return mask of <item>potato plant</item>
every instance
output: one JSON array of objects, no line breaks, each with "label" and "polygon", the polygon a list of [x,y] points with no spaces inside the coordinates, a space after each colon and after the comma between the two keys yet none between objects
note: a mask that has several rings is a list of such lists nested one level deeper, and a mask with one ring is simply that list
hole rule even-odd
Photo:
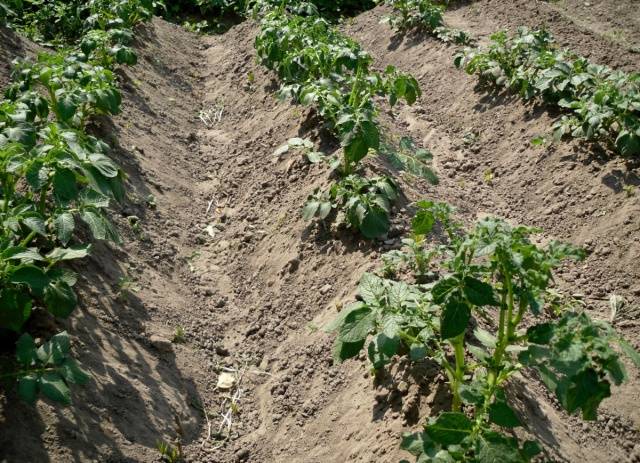
[{"label": "potato plant", "polygon": [[325,219],[336,209],[344,212],[347,222],[351,227],[360,231],[365,238],[372,239],[386,234],[390,227],[390,216],[392,205],[399,195],[398,185],[389,177],[382,177],[366,178],[355,174],[344,177],[332,185],[328,191],[316,190],[308,199],[303,209],[303,218],[308,221],[315,217]]},{"label": "potato plant", "polygon": [[[344,309],[328,329],[337,332],[333,355],[338,362],[357,356],[369,340],[367,352],[374,369],[381,369],[399,354],[418,362],[426,358],[438,363],[446,376],[451,394],[451,409],[430,419],[421,433],[404,435],[402,447],[417,457],[418,462],[462,461],[489,462],[499,461],[529,462],[542,451],[535,441],[520,442],[506,432],[525,423],[508,403],[508,386],[513,377],[524,369],[534,370],[568,413],[580,413],[584,420],[595,420],[600,402],[611,395],[611,387],[623,383],[627,378],[621,352],[640,368],[640,355],[605,322],[593,319],[569,306],[559,312],[547,310],[551,300],[556,300],[556,292],[552,290],[553,270],[567,259],[582,259],[585,252],[572,246],[553,241],[544,247],[534,244],[530,238],[537,230],[523,226],[514,227],[498,219],[483,219],[467,232],[451,220],[449,207],[421,201],[413,225],[414,235],[425,237],[437,222],[444,231],[444,241],[432,249],[440,258],[440,268],[431,283],[411,284],[366,274],[359,285],[359,301]],[[415,261],[409,268],[420,268],[426,264]]]},{"label": "potato plant", "polygon": [[5,10],[0,5],[0,17],[2,11],[11,12],[11,25],[36,41],[55,46],[63,46],[74,45],[78,42],[83,42],[82,49],[89,56],[94,51],[97,56],[90,56],[93,62],[98,62],[104,66],[110,67],[114,64],[135,64],[135,54],[129,46],[132,40],[131,28],[140,22],[149,20],[155,10],[162,7],[164,3],[154,0],[126,0],[112,1],[100,0],[80,1],[76,0],[68,1],[55,0],[44,2],[25,2],[21,0],[9,0]]},{"label": "potato plant", "polygon": [[88,381],[89,376],[70,355],[70,337],[65,331],[55,335],[48,341],[38,347],[32,337],[26,333],[21,336],[17,343],[16,353],[19,365],[21,369],[17,374],[19,378],[18,393],[23,400],[32,404],[37,398],[41,394],[53,401],[69,405],[71,400],[70,384],[84,384]]},{"label": "potato plant", "polygon": [[636,156],[640,154],[640,73],[629,74],[590,62],[585,58],[558,47],[550,33],[544,30],[531,31],[521,27],[513,37],[502,31],[493,35],[491,45],[486,49],[468,49],[456,56],[456,64],[470,74],[477,74],[482,82],[497,89],[506,88],[517,92],[526,100],[537,99],[567,110],[568,114],[564,116],[553,125],[554,136],[557,141],[565,136],[608,144],[622,156]]},{"label": "potato plant", "polygon": [[443,14],[446,7],[430,0],[386,0],[385,3],[392,8],[393,14],[383,19],[387,22],[394,28],[403,31],[418,28],[423,29],[431,33],[437,28],[443,26]]},{"label": "potato plant", "polygon": [[375,151],[380,148],[380,131],[376,118],[378,112],[373,100],[377,96],[386,96],[392,107],[401,99],[412,105],[421,94],[417,81],[412,76],[399,72],[391,65],[383,72],[371,71],[372,59],[357,43],[343,35],[326,20],[317,16],[301,16],[288,13],[281,7],[266,13],[261,22],[261,32],[254,42],[260,61],[278,74],[283,83],[280,95],[301,103],[315,106],[329,128],[342,143],[343,158],[338,171],[340,179],[326,191],[314,193],[308,200],[303,213],[305,218],[327,218],[333,208],[343,210],[350,224],[368,238],[384,236],[388,232],[391,203],[397,196],[397,186],[389,179],[366,179],[358,174],[359,164],[371,150]]},{"label": "potato plant", "polygon": [[0,1],[0,25],[4,25],[6,22],[8,17],[15,15],[14,11],[10,8],[10,4],[7,2]]},{"label": "potato plant", "polygon": [[438,2],[430,0],[379,0],[379,3],[384,3],[392,8],[392,14],[383,18],[383,22],[387,23],[393,28],[404,33],[411,31],[423,31],[434,36],[442,41],[446,43],[453,43],[461,45],[469,45],[475,41],[470,35],[463,31],[446,26],[444,22],[443,15],[448,2]]},{"label": "potato plant", "polygon": [[[83,222],[95,240],[120,240],[106,213],[112,199],[119,201],[124,198],[123,173],[110,157],[108,144],[87,133],[86,125],[94,116],[119,114],[121,98],[111,66],[135,63],[135,56],[128,46],[132,39],[129,28],[138,22],[150,18],[154,1],[132,0],[115,2],[91,1],[80,4],[56,2],[47,3],[46,11],[33,10],[31,5],[13,0],[11,21],[21,15],[21,28],[32,18],[31,27],[41,28],[40,20],[54,21],[60,14],[70,15],[54,34],[62,41],[79,41],[79,48],[65,48],[57,53],[41,53],[36,60],[19,60],[15,62],[11,82],[0,105],[0,221],[3,225],[0,234],[0,330],[3,336],[21,336],[16,347],[18,369],[1,375],[18,379],[18,395],[32,403],[40,392],[47,398],[66,404],[70,402],[69,383],[86,383],[87,376],[70,357],[70,343],[67,333],[61,333],[37,346],[31,336],[23,331],[35,308],[45,309],[54,317],[67,318],[77,306],[76,275],[65,267],[68,262],[86,257],[91,252],[91,244],[80,242],[77,225]],[[79,17],[90,30],[66,30]],[[54,15],[49,8],[60,8]]]}]

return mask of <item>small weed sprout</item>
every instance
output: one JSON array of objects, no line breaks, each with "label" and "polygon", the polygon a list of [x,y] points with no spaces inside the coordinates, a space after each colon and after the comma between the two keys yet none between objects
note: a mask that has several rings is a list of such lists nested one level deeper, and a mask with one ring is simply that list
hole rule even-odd
[{"label": "small weed sprout", "polygon": [[172,341],[172,342],[176,344],[182,344],[186,342],[186,333],[184,329],[181,325],[178,325],[175,329],[174,335]]},{"label": "small weed sprout", "polygon": [[490,169],[488,169],[484,171],[483,176],[484,183],[485,183],[488,185],[492,185],[493,183],[494,178],[494,174],[492,170]]},{"label": "small weed sprout", "polygon": [[625,193],[627,197],[634,197],[636,193],[637,188],[633,185],[625,185],[624,187],[623,185],[623,190]]},{"label": "small weed sprout", "polygon": [[181,461],[181,457],[177,448],[163,441],[157,441],[156,447],[160,454],[163,461],[169,463],[177,463]]},{"label": "small weed sprout", "polygon": [[117,288],[117,296],[116,296],[119,301],[126,301],[130,294],[134,292],[138,291],[138,289],[135,285],[135,279],[129,274],[126,275],[119,278]]}]

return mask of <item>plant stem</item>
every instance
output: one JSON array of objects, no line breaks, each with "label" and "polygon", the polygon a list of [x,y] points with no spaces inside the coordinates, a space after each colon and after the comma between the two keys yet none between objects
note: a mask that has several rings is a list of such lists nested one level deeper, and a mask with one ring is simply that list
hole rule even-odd
[{"label": "plant stem", "polygon": [[35,231],[31,231],[29,235],[20,243],[20,246],[25,247],[31,242],[36,235],[37,234]]},{"label": "plant stem", "polygon": [[40,374],[52,371],[56,371],[57,369],[53,367],[43,367],[45,368],[40,368],[20,370],[13,372],[2,374],[0,374],[0,379],[22,376],[28,374]]},{"label": "plant stem", "polygon": [[464,379],[465,367],[464,342],[464,333],[449,341],[454,348],[455,362],[455,368],[453,381],[451,383],[451,391],[453,396],[452,409],[454,411],[460,411],[462,403],[460,395],[460,387],[463,383]]}]

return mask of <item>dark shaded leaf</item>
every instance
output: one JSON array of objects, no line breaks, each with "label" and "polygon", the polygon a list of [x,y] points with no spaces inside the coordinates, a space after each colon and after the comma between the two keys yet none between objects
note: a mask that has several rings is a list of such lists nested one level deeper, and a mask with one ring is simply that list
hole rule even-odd
[{"label": "dark shaded leaf", "polygon": [[469,307],[465,303],[455,300],[450,300],[443,309],[441,320],[441,326],[440,331],[442,339],[449,339],[454,338],[464,333],[468,326],[471,314]]}]

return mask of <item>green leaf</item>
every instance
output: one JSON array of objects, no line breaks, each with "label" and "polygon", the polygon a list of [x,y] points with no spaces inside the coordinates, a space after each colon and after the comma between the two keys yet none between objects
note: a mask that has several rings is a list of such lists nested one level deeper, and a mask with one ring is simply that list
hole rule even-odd
[{"label": "green leaf", "polygon": [[16,344],[16,356],[19,363],[24,367],[30,367],[34,359],[36,347],[34,340],[28,333],[24,333],[18,340]]},{"label": "green leaf", "polygon": [[48,373],[44,373],[40,379],[40,390],[44,396],[55,402],[58,402],[67,405],[71,404],[70,390],[58,373]]},{"label": "green leaf", "polygon": [[[404,316],[397,314],[384,314],[381,324],[381,330],[387,337],[391,338],[395,338],[399,336],[401,331],[401,325],[404,320]],[[401,301],[393,301],[393,298],[390,293],[389,301],[390,307],[401,307]],[[390,290],[391,294],[394,288],[396,288],[401,285],[394,285]]]},{"label": "green leaf", "polygon": [[375,326],[375,315],[369,307],[364,306],[350,312],[345,319],[343,324],[340,329],[339,334],[340,340],[345,343],[356,343],[366,339],[366,338]]},{"label": "green leaf", "polygon": [[57,317],[66,318],[70,315],[77,305],[77,297],[74,291],[65,281],[57,280],[48,285],[45,290],[44,300],[48,310],[52,314]]},{"label": "green leaf", "polygon": [[540,445],[535,441],[528,440],[524,443],[523,447],[522,452],[527,459],[532,459],[543,451]]},{"label": "green leaf", "polygon": [[310,163],[315,164],[322,162],[325,158],[324,154],[321,152],[310,152],[306,154],[306,156]]},{"label": "green leaf", "polygon": [[315,216],[320,206],[320,202],[316,199],[309,199],[305,204],[302,211],[303,220],[307,221],[312,220]]},{"label": "green leaf", "polygon": [[9,276],[9,281],[14,284],[27,285],[32,292],[38,297],[42,297],[44,292],[45,287],[49,284],[49,279],[45,273],[41,268],[31,265],[26,265],[18,268]]},{"label": "green leaf", "polygon": [[388,233],[390,226],[390,221],[387,213],[379,207],[368,207],[362,220],[358,227],[365,238],[372,239],[382,237]]},{"label": "green leaf", "polygon": [[89,245],[80,245],[67,248],[55,248],[46,256],[48,260],[55,261],[59,261],[79,259],[84,258],[89,255],[92,247],[89,243]]},{"label": "green leaf", "polygon": [[476,306],[483,306],[488,305],[495,306],[499,305],[494,296],[493,287],[489,284],[481,281],[472,277],[466,276],[463,281],[463,292],[470,303]]},{"label": "green leaf", "polygon": [[468,326],[471,314],[470,310],[467,304],[456,300],[450,300],[443,309],[441,320],[441,326],[440,331],[442,339],[447,339],[454,338],[464,333]]},{"label": "green leaf", "polygon": [[[420,235],[426,235],[430,233],[435,223],[435,218],[431,210],[421,206],[419,202],[420,209],[417,212],[415,216],[412,221],[412,229],[415,234]],[[427,202],[422,202],[423,206]]]},{"label": "green leaf", "polygon": [[526,463],[520,453],[516,439],[508,439],[496,433],[489,434],[480,439],[480,450],[478,453],[478,463]]},{"label": "green leaf", "polygon": [[41,218],[37,217],[28,217],[23,220],[24,225],[31,230],[42,236],[46,237],[47,235],[45,223]]},{"label": "green leaf", "polygon": [[34,403],[37,397],[38,383],[38,379],[36,375],[32,374],[25,374],[27,375],[20,376],[18,380],[18,394],[21,399],[26,402],[30,404]]},{"label": "green leaf", "polygon": [[14,289],[4,288],[0,290],[0,326],[18,332],[20,332],[24,323],[30,318],[32,306],[31,298]]},{"label": "green leaf", "polygon": [[102,240],[107,239],[107,230],[104,218],[99,214],[93,211],[89,210],[85,210],[81,212],[81,217],[84,222],[88,225],[95,239]]},{"label": "green leaf", "polygon": [[424,433],[416,433],[412,434],[408,433],[404,433],[402,437],[400,448],[410,453],[415,456],[419,456],[425,453],[428,447],[432,446],[432,443],[429,437]]},{"label": "green leaf", "polygon": [[63,331],[53,336],[44,346],[45,350],[51,353],[51,360],[57,365],[61,364],[61,363],[68,355],[70,351],[71,346],[69,332]]},{"label": "green leaf", "polygon": [[637,368],[640,368],[640,354],[625,340],[619,337],[618,342],[621,349],[629,358],[634,363]]},{"label": "green leaf", "polygon": [[333,358],[336,363],[340,363],[346,360],[357,356],[363,348],[365,343],[364,339],[360,341],[352,343],[342,342],[338,337],[335,341],[333,351]]},{"label": "green leaf", "polygon": [[74,359],[68,358],[61,365],[60,373],[61,375],[67,383],[81,384],[85,384],[90,378],[89,374],[82,369],[77,363]]},{"label": "green leaf", "polygon": [[384,280],[373,273],[366,272],[361,278],[358,288],[358,293],[363,300],[368,304],[373,305],[377,305],[380,299],[382,298],[385,291]]},{"label": "green leaf", "polygon": [[69,212],[65,212],[55,217],[54,225],[58,239],[62,244],[66,246],[71,239],[75,228],[75,220],[73,214]]},{"label": "green leaf", "polygon": [[453,293],[457,292],[460,283],[458,279],[453,277],[449,277],[441,280],[431,289],[431,291],[434,303],[439,304],[443,304],[449,297]]},{"label": "green leaf", "polygon": [[35,129],[33,127],[25,125],[20,126],[6,129],[5,133],[7,137],[10,141],[14,141],[19,143],[25,146],[30,148],[36,145],[37,137]]},{"label": "green leaf", "polygon": [[428,352],[425,346],[421,344],[414,344],[410,346],[410,353],[409,351],[410,359],[414,362],[423,361],[427,356]]},{"label": "green leaf", "polygon": [[108,207],[110,203],[109,197],[103,194],[91,189],[86,189],[82,191],[80,197],[80,201],[83,207],[92,207],[100,209]]},{"label": "green leaf", "polygon": [[496,337],[487,331],[479,327],[474,330],[474,335],[483,346],[489,349],[495,349],[496,345],[497,345],[497,341]]},{"label": "green leaf", "polygon": [[554,332],[553,327],[550,323],[542,323],[528,328],[527,333],[527,337],[530,343],[545,345],[550,343],[553,337]]},{"label": "green leaf", "polygon": [[118,168],[113,161],[103,154],[99,153],[94,153],[89,156],[89,159],[93,166],[103,175],[108,178],[113,178],[117,177],[119,172]]},{"label": "green leaf", "polygon": [[514,428],[522,425],[518,417],[515,413],[509,406],[506,401],[503,391],[499,391],[496,395],[496,400],[489,406],[489,417],[491,421],[499,426],[507,428]]},{"label": "green leaf", "polygon": [[343,145],[345,157],[351,164],[356,164],[367,155],[368,151],[368,147],[366,143],[362,137],[351,138]]},{"label": "green leaf", "polygon": [[62,121],[67,121],[71,119],[76,114],[77,107],[71,95],[65,93],[62,97],[57,100],[56,105],[56,114],[60,119]]},{"label": "green leaf", "polygon": [[137,57],[135,53],[131,48],[127,47],[116,47],[113,51],[116,58],[117,64],[126,64],[130,66],[134,66],[137,62]]},{"label": "green leaf", "polygon": [[55,172],[53,179],[54,194],[58,202],[63,203],[76,199],[78,195],[78,191],[77,187],[75,174],[69,169],[60,169]]},{"label": "green leaf", "polygon": [[480,406],[483,405],[485,399],[483,393],[482,386],[476,382],[473,382],[469,384],[462,384],[459,390],[460,396],[463,402],[467,404]]},{"label": "green leaf", "polygon": [[355,303],[351,304],[341,311],[335,319],[324,327],[322,331],[329,333],[333,332],[337,330],[343,325],[346,318],[351,312],[358,310],[366,306],[360,302]]},{"label": "green leaf", "polygon": [[426,434],[435,442],[445,446],[460,444],[466,437],[470,435],[473,428],[473,422],[462,413],[456,412],[443,412],[430,424],[425,427]]},{"label": "green leaf", "polygon": [[40,191],[48,182],[48,178],[50,170],[49,168],[45,168],[41,160],[36,160],[30,164],[26,172],[26,178],[27,182],[31,188],[35,191]]},{"label": "green leaf", "polygon": [[611,396],[609,383],[600,381],[597,373],[593,369],[589,369],[580,373],[569,380],[560,382],[556,391],[561,404],[570,414],[581,408],[582,414],[584,420],[597,420],[597,409],[601,401]]},{"label": "green leaf", "polygon": [[40,255],[37,248],[14,247],[7,250],[3,253],[3,258],[15,260],[19,260],[23,263],[30,263],[36,261],[43,261],[46,259]]},{"label": "green leaf", "polygon": [[363,135],[365,141],[368,148],[376,150],[380,147],[380,136],[378,128],[376,124],[372,122],[368,121],[363,121],[361,124],[361,128]]},{"label": "green leaf", "polygon": [[331,202],[327,201],[321,201],[320,204],[317,214],[319,218],[323,220],[327,218],[331,211],[333,206]]},{"label": "green leaf", "polygon": [[377,350],[386,356],[391,357],[396,354],[400,345],[400,338],[396,336],[390,337],[381,332],[375,339],[375,343]]}]

